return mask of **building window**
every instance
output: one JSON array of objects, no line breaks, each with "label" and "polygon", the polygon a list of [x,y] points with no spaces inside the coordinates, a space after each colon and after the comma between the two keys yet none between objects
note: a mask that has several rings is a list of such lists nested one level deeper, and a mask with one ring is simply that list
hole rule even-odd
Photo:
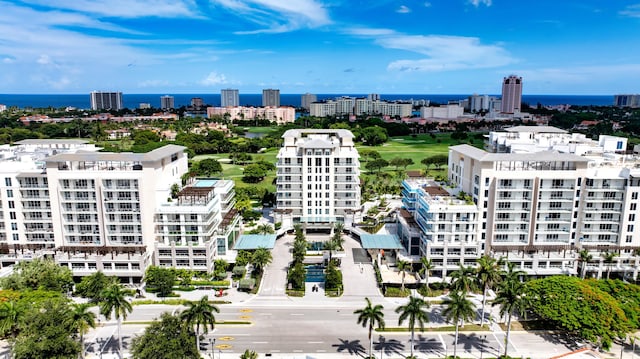
[{"label": "building window", "polygon": [[627,230],[629,232],[633,232],[634,230],[634,225],[628,225]]}]

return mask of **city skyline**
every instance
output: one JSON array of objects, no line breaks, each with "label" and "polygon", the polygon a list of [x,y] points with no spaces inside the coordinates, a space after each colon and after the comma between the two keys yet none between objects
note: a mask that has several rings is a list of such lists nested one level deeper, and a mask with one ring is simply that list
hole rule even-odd
[{"label": "city skyline", "polygon": [[513,2],[485,0],[378,1],[364,2],[301,0],[293,4],[275,0],[197,0],[79,1],[61,0],[52,5],[43,0],[1,1],[3,12],[0,16],[0,93],[63,93],[67,94],[86,93],[94,90],[130,93],[216,93],[225,88],[239,89],[240,93],[257,93],[266,88],[278,88],[283,93],[476,93],[483,94],[500,93],[502,78],[513,73],[526,79],[523,94],[605,95],[640,92],[640,51],[632,46],[640,23],[640,4],[639,0],[604,3],[596,0],[553,2],[547,0]]}]

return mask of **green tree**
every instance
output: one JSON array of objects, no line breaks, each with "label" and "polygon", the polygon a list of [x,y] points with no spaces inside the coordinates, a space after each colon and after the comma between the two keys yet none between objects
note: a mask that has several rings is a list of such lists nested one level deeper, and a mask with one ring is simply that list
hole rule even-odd
[{"label": "green tree", "polygon": [[405,170],[407,166],[408,166],[413,164],[413,160],[410,158],[395,157],[389,161],[389,164],[395,167],[396,167],[396,171],[399,171],[399,167],[403,167]]},{"label": "green tree", "polygon": [[34,291],[38,289],[66,293],[73,287],[72,271],[67,267],[60,266],[50,259],[35,259],[31,261],[21,261],[14,266],[13,273],[1,280],[0,285],[3,289],[22,290],[30,289]]},{"label": "green tree", "polygon": [[363,149],[359,151],[359,153],[364,162],[365,162],[381,158],[381,156],[379,152],[372,149]]},{"label": "green tree", "polygon": [[457,291],[453,291],[443,300],[444,309],[442,313],[444,317],[455,325],[455,334],[454,353],[453,357],[457,358],[457,351],[459,328],[461,322],[470,321],[475,315],[475,306],[466,296],[466,292]]},{"label": "green tree", "polygon": [[385,160],[381,158],[366,162],[365,168],[369,171],[373,171],[380,172],[381,169],[388,166],[390,164]]},{"label": "green tree", "polygon": [[581,264],[581,279],[584,279],[586,275],[586,271],[588,264],[588,262],[592,260],[594,258],[593,257],[587,249],[583,249],[579,251],[578,256],[579,254],[578,260]]},{"label": "green tree", "polygon": [[584,282],[587,283],[586,284],[607,293],[617,301],[620,307],[624,312],[629,322],[631,328],[636,329],[640,329],[640,311],[637,310],[640,308],[640,285],[624,282],[621,280],[599,280],[591,279]]},{"label": "green tree", "polygon": [[82,297],[87,298],[92,302],[98,302],[102,301],[100,296],[104,289],[110,285],[117,282],[117,278],[115,277],[106,276],[102,271],[98,271],[88,276],[83,277],[80,282],[76,286],[76,294]]},{"label": "green tree", "polygon": [[296,240],[295,239],[293,246],[292,255],[294,263],[295,262],[302,262],[304,259],[306,255],[307,249],[307,244],[305,240],[300,241]]},{"label": "green tree", "polygon": [[369,351],[369,358],[373,358],[372,353],[372,348],[373,340],[372,333],[375,327],[380,329],[384,329],[385,327],[383,308],[383,306],[379,304],[374,306],[368,297],[365,297],[367,305],[362,309],[355,310],[354,314],[358,315],[357,322],[358,324],[362,324],[363,327],[368,327]]},{"label": "green tree", "polygon": [[515,265],[511,262],[507,263],[508,270],[502,272],[502,279],[497,288],[496,297],[493,302],[492,306],[500,306],[500,316],[507,316],[507,332],[505,337],[504,350],[505,348],[504,356],[508,357],[508,346],[511,328],[511,320],[514,313],[524,316],[529,305],[529,299],[526,294],[526,286],[519,280],[519,276],[524,275],[524,272],[515,269]]},{"label": "green tree", "polygon": [[131,345],[131,350],[132,358],[137,359],[171,359],[194,358],[200,358],[200,354],[199,349],[196,344],[194,332],[189,326],[185,325],[180,317],[167,313],[163,313],[159,321],[155,320],[147,327],[142,335],[134,338]]},{"label": "green tree", "polygon": [[254,351],[247,349],[246,349],[243,354],[240,355],[240,359],[258,359],[258,354]]},{"label": "green tree", "polygon": [[271,263],[273,259],[271,251],[269,249],[262,247],[255,249],[252,256],[251,262],[254,267],[258,273],[261,273],[265,267]]},{"label": "green tree", "polygon": [[200,327],[202,324],[204,334],[208,333],[209,327],[213,330],[215,327],[215,317],[213,313],[219,313],[219,308],[209,302],[208,296],[204,296],[198,301],[193,301],[187,302],[187,309],[181,313],[181,319],[185,320],[187,324],[191,327],[195,325],[196,329],[195,333],[196,335],[196,347],[200,349]]},{"label": "green tree", "polygon": [[476,278],[479,286],[483,289],[483,295],[481,317],[481,328],[484,324],[484,320],[486,304],[487,291],[490,289],[501,280],[501,271],[499,266],[501,261],[498,261],[490,256],[484,255],[477,260],[478,266],[476,272],[478,273]]},{"label": "green tree", "polygon": [[257,234],[262,234],[264,235],[269,234],[273,234],[275,233],[274,229],[271,225],[267,224],[261,224],[256,227]]},{"label": "green tree", "polygon": [[150,291],[156,291],[158,294],[158,296],[166,296],[170,294],[177,278],[177,276],[175,272],[172,268],[168,268],[156,266],[149,266],[146,271],[144,280],[146,284]]},{"label": "green tree", "polygon": [[476,271],[473,267],[469,266],[463,266],[461,262],[458,269],[454,271],[450,275],[452,279],[451,289],[455,291],[460,291],[466,293],[470,293],[477,289],[476,275]]},{"label": "green tree", "polygon": [[388,135],[386,129],[378,126],[372,126],[364,128],[360,131],[361,139],[363,143],[369,146],[376,146],[382,144],[388,140]]},{"label": "green tree", "polygon": [[17,337],[12,349],[12,358],[19,359],[48,358],[76,358],[81,352],[80,344],[72,338],[73,329],[69,321],[70,311],[66,301],[61,299],[53,299],[42,302],[42,306],[33,306],[26,312],[21,327],[20,333]]},{"label": "green tree", "polygon": [[96,328],[96,314],[90,310],[92,304],[84,303],[79,304],[72,304],[70,314],[66,319],[70,322],[65,324],[68,325],[78,337],[80,346],[80,357],[84,358],[85,351],[84,340],[84,335],[92,328]]},{"label": "green tree", "polygon": [[412,264],[407,261],[401,260],[397,260],[396,265],[398,270],[401,274],[401,291],[404,292],[405,288],[405,279],[406,273],[411,269],[411,265]]},{"label": "green tree", "polygon": [[102,294],[102,301],[99,305],[101,314],[105,316],[106,319],[110,319],[114,315],[117,321],[119,357],[122,357],[122,343],[121,330],[122,322],[133,309],[131,303],[126,299],[127,293],[121,284],[112,284],[106,288]]},{"label": "green tree", "polygon": [[211,158],[207,158],[198,162],[197,168],[199,173],[205,176],[210,176],[222,172],[222,167],[220,163],[215,159]]},{"label": "green tree", "polygon": [[607,269],[607,279],[611,278],[610,277],[610,273],[612,265],[614,262],[617,255],[616,253],[607,251],[601,254],[603,261],[606,265]]},{"label": "green tree", "polygon": [[527,282],[527,288],[530,293],[532,310],[539,316],[567,332],[604,349],[609,349],[614,339],[619,338],[624,338],[629,329],[629,322],[624,312],[616,299],[596,286],[589,285],[589,281],[585,281],[575,277],[563,276],[554,276]]},{"label": "green tree", "polygon": [[430,258],[429,260],[428,258],[424,256],[420,258],[421,264],[422,266],[420,270],[420,274],[424,274],[425,276],[425,284],[427,289],[427,293],[430,293],[429,280],[431,273],[435,267],[435,266]]},{"label": "green tree", "polygon": [[425,309],[429,307],[429,303],[418,297],[411,296],[408,303],[397,308],[396,308],[395,312],[400,314],[398,324],[401,325],[408,320],[408,328],[411,333],[411,345],[410,354],[412,358],[415,343],[414,340],[414,335],[416,324],[418,324],[420,329],[424,331],[424,324],[429,321],[429,312]]},{"label": "green tree", "polygon": [[243,176],[243,181],[250,183],[257,183],[261,181],[265,177],[267,173],[262,166],[255,164],[250,164],[244,167]]},{"label": "green tree", "polygon": [[325,271],[326,272],[325,281],[326,288],[332,290],[342,290],[342,274],[336,265],[335,261],[330,261]]},{"label": "green tree", "polygon": [[304,288],[305,284],[306,271],[304,266],[302,262],[295,262],[289,270],[287,277],[288,281],[294,289],[299,290]]}]

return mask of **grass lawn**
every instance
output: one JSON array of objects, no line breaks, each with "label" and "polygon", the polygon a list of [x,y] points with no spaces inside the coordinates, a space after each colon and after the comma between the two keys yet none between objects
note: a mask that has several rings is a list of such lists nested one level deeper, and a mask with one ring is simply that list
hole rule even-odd
[{"label": "grass lawn", "polygon": [[[424,158],[440,154],[448,154],[448,148],[449,146],[467,143],[482,149],[484,144],[482,140],[471,138],[465,141],[452,140],[449,133],[445,134],[437,134],[434,139],[428,134],[422,134],[415,137],[407,136],[394,137],[381,146],[371,146],[357,145],[356,147],[359,151],[364,150],[374,150],[380,153],[381,157],[388,161],[396,157],[407,158],[411,158],[414,164],[407,167],[408,170],[415,170],[424,169],[424,165],[419,162]],[[362,164],[361,169],[364,173],[364,161],[361,160]],[[393,166],[388,169],[395,169]]]},{"label": "grass lawn", "polygon": [[269,127],[241,127],[245,132],[252,133],[263,133],[267,134],[273,132],[277,130],[277,126],[271,126]]}]

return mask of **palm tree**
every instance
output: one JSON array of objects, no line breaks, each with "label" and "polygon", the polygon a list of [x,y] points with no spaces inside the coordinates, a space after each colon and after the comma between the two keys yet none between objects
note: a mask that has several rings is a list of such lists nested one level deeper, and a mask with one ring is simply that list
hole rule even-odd
[{"label": "palm tree", "polygon": [[68,319],[69,321],[69,326],[75,331],[76,331],[79,337],[79,341],[81,348],[80,353],[80,357],[84,358],[85,349],[84,344],[84,336],[90,328],[96,328],[96,314],[88,309],[92,308],[90,303],[82,303],[80,304],[72,304],[70,315]]},{"label": "palm tree", "polygon": [[507,330],[504,347],[505,349],[504,356],[507,357],[508,353],[508,346],[510,334],[512,314],[517,312],[519,315],[524,316],[529,303],[526,293],[526,288],[519,278],[524,272],[514,269],[515,265],[509,261],[507,270],[502,273],[502,280],[498,286],[496,297],[492,305],[500,305],[500,316],[507,315]]},{"label": "palm tree", "polygon": [[396,263],[398,269],[401,273],[401,288],[402,292],[404,292],[405,286],[405,279],[406,273],[410,268],[410,263],[407,261],[402,260],[398,260]]},{"label": "palm tree", "polygon": [[423,324],[429,321],[429,313],[424,309],[429,307],[429,303],[418,297],[410,296],[408,304],[396,308],[395,312],[400,314],[398,324],[402,325],[405,320],[408,320],[408,327],[411,332],[411,357],[413,357],[414,343],[414,334],[416,323],[419,324],[421,330],[425,329]]},{"label": "palm tree", "polygon": [[476,270],[472,267],[468,266],[464,266],[460,262],[459,268],[451,273],[453,280],[451,287],[454,291],[458,291],[466,293],[470,293],[477,289],[476,276]]},{"label": "palm tree", "polygon": [[199,301],[191,301],[186,303],[188,308],[180,314],[181,319],[185,320],[189,326],[196,325],[196,342],[198,350],[200,350],[200,325],[204,325],[204,334],[208,333],[208,328],[214,329],[215,325],[215,317],[213,312],[219,313],[219,308],[214,305],[209,303],[208,296],[204,295]]},{"label": "palm tree", "polygon": [[117,320],[118,330],[118,346],[119,350],[118,354],[121,359],[122,357],[122,349],[121,330],[122,322],[132,310],[132,304],[125,298],[128,294],[127,292],[120,283],[114,283],[105,288],[101,295],[102,301],[99,306],[101,314],[107,319],[111,318],[112,312]]},{"label": "palm tree", "polygon": [[269,234],[273,234],[274,232],[274,230],[272,226],[268,224],[261,224],[256,227],[256,231],[260,234],[266,235]]},{"label": "palm tree", "polygon": [[261,247],[255,250],[251,258],[251,262],[254,267],[258,272],[262,271],[264,267],[271,263],[273,259],[271,252],[267,248]]},{"label": "palm tree", "polygon": [[243,354],[240,355],[240,359],[258,359],[258,354],[254,351],[248,349],[246,350],[245,350]]},{"label": "palm tree", "polygon": [[614,261],[615,257],[617,257],[617,254],[613,252],[609,252],[607,251],[601,254],[602,258],[603,256],[603,260],[607,265],[607,279],[610,279],[610,276],[611,266]]},{"label": "palm tree", "polygon": [[455,324],[456,331],[455,334],[454,353],[453,357],[456,358],[458,341],[458,338],[460,322],[468,321],[472,320],[475,315],[475,305],[470,300],[466,298],[466,293],[459,291],[455,291],[450,293],[448,297],[443,301],[444,309],[442,313],[446,319]]},{"label": "palm tree", "polygon": [[431,259],[427,259],[426,257],[421,257],[420,259],[422,266],[420,270],[420,274],[424,274],[425,276],[425,284],[427,289],[427,293],[430,293],[429,280],[431,273],[435,267]]},{"label": "palm tree", "polygon": [[587,249],[583,249],[579,251],[579,257],[578,259],[580,263],[581,261],[581,279],[584,279],[586,275],[586,271],[589,260],[590,262],[593,258],[593,257]]},{"label": "palm tree", "polygon": [[365,297],[367,304],[365,308],[354,311],[354,314],[358,315],[357,323],[362,325],[364,327],[368,326],[368,337],[370,342],[369,351],[369,358],[372,358],[372,342],[373,344],[372,332],[375,326],[384,329],[385,327],[383,308],[383,306],[378,304],[378,305],[373,306],[369,298]]},{"label": "palm tree", "polygon": [[484,320],[486,304],[486,298],[488,289],[492,287],[501,280],[500,271],[500,267],[499,269],[500,262],[486,254],[477,260],[478,267],[476,271],[478,284],[483,288],[483,295],[481,317],[481,328],[484,324]]},{"label": "palm tree", "polygon": [[325,242],[324,241],[323,249],[329,251],[329,262],[333,261],[332,260],[332,255],[333,251],[339,249],[339,245],[332,237],[331,239]]},{"label": "palm tree", "polygon": [[340,222],[338,222],[334,224],[334,234],[332,239],[336,242],[337,246],[341,249],[343,248],[344,240],[342,236],[344,229],[344,224]]}]

